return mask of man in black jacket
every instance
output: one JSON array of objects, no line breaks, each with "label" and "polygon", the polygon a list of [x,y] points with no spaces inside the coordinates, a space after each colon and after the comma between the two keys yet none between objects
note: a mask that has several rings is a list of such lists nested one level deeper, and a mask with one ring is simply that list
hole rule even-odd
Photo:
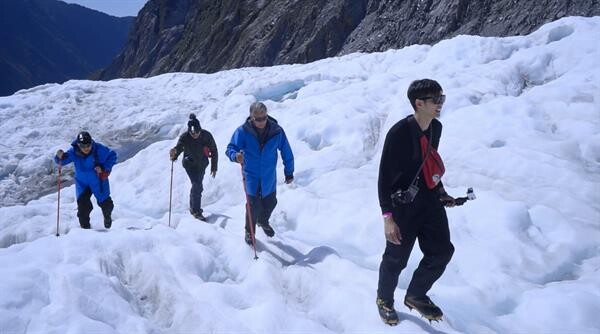
[{"label": "man in black jacket", "polygon": [[206,222],[201,205],[201,200],[203,188],[203,181],[205,170],[208,165],[208,158],[210,158],[211,174],[213,178],[216,176],[218,159],[218,154],[216,144],[211,133],[201,128],[200,123],[193,112],[188,122],[188,131],[181,135],[176,146],[170,150],[170,157],[172,161],[176,160],[179,155],[183,152],[184,156],[182,164],[188,175],[192,184],[190,192],[190,213],[196,218]]},{"label": "man in black jacket", "polygon": [[427,79],[413,81],[408,89],[407,95],[415,113],[399,121],[390,129],[386,137],[380,163],[378,186],[379,201],[383,216],[386,245],[380,266],[377,296],[377,305],[381,318],[386,324],[397,325],[398,317],[394,308],[394,294],[401,270],[405,268],[416,239],[424,256],[414,273],[406,293],[404,303],[410,310],[414,308],[429,320],[441,320],[443,313],[429,298],[426,294],[438,278],[442,275],[455,250],[450,240],[448,222],[444,206],[451,207],[455,205],[454,199],[447,194],[440,179],[444,171],[443,164],[437,152],[443,125],[436,119],[439,115],[445,99],[442,88],[436,81]]}]

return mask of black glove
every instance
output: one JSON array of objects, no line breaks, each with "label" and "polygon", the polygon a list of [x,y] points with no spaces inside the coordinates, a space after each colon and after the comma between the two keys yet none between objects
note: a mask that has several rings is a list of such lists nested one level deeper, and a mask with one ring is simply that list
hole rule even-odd
[{"label": "black glove", "polygon": [[286,175],[285,178],[285,183],[288,184],[292,183],[294,179],[293,175]]}]

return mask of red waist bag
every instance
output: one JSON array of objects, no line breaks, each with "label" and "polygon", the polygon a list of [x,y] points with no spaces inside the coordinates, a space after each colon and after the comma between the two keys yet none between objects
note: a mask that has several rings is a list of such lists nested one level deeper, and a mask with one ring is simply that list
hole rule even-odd
[{"label": "red waist bag", "polygon": [[422,171],[425,179],[426,184],[429,189],[433,189],[440,181],[445,172],[445,168],[442,159],[436,150],[436,149],[429,145],[428,138],[424,135],[420,137],[420,143],[422,154],[424,161],[423,167]]},{"label": "red waist bag", "polygon": [[209,157],[209,158],[212,157],[212,153],[209,148],[210,147],[204,146],[203,149],[204,156]]}]

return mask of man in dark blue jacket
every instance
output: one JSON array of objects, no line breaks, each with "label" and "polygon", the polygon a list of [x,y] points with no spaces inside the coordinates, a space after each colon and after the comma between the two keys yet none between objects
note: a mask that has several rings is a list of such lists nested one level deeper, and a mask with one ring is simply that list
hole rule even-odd
[{"label": "man in dark blue jacket", "polygon": [[250,107],[250,114],[245,123],[236,129],[227,148],[226,154],[231,161],[242,164],[245,181],[245,185],[250,208],[250,213],[246,211],[245,240],[251,246],[254,237],[250,232],[250,220],[253,225],[253,232],[257,223],[268,237],[272,237],[275,233],[269,223],[269,218],[277,203],[276,194],[276,178],[277,150],[279,150],[284,164],[285,183],[289,184],[293,181],[294,159],[292,151],[284,131],[278,124],[276,120],[268,115],[266,106],[260,102],[255,102]]},{"label": "man in dark blue jacket", "polygon": [[78,210],[77,214],[81,228],[90,229],[90,214],[93,208],[91,201],[91,194],[95,196],[98,204],[102,210],[105,228],[110,228],[112,224],[111,214],[114,207],[113,202],[110,196],[110,190],[108,177],[113,167],[117,160],[117,153],[103,145],[92,140],[91,134],[83,130],[71,144],[71,148],[66,152],[62,150],[58,150],[54,159],[57,164],[66,165],[73,162],[75,166],[75,173],[76,193]]}]

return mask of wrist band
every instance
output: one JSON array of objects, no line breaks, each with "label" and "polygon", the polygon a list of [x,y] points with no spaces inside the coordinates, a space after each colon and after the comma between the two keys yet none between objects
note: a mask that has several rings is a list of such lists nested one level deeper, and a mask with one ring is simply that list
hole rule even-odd
[{"label": "wrist band", "polygon": [[390,212],[385,212],[384,214],[383,212],[383,217],[386,218],[388,218],[392,216],[392,213]]}]

